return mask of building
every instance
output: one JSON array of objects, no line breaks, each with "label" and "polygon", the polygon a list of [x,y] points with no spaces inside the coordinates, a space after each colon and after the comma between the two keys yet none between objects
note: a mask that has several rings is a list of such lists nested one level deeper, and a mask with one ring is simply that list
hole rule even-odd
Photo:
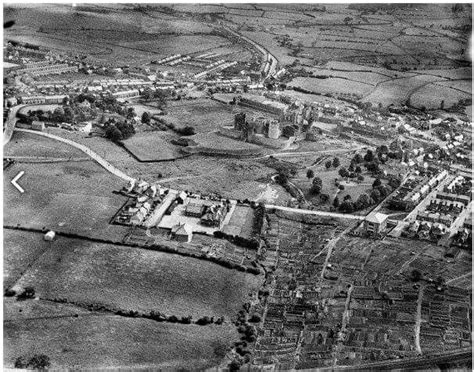
[{"label": "building", "polygon": [[274,139],[278,139],[281,135],[280,123],[276,120],[274,120],[270,122],[268,128],[268,138]]},{"label": "building", "polygon": [[378,234],[384,230],[386,228],[388,215],[376,212],[372,212],[365,218],[364,223],[364,227],[367,234]]},{"label": "building", "polygon": [[55,237],[55,232],[50,230],[50,231],[47,232],[44,236],[44,240],[47,241],[53,241]]},{"label": "building", "polygon": [[187,216],[201,218],[204,212],[204,206],[203,204],[199,204],[194,202],[190,202],[186,207],[185,211],[185,215]]},{"label": "building", "polygon": [[179,223],[171,228],[171,238],[172,238],[180,242],[187,242],[187,243],[191,242],[193,232],[191,226],[185,223]]},{"label": "building", "polygon": [[33,121],[31,125],[32,130],[43,131],[45,130],[45,123],[41,121]]}]

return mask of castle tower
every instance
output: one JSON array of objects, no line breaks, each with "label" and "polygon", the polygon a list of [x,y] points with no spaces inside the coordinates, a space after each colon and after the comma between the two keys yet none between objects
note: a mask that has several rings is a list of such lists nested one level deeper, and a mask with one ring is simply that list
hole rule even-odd
[{"label": "castle tower", "polygon": [[281,136],[281,132],[280,125],[279,121],[275,120],[274,120],[269,123],[268,132],[268,138],[277,139]]}]

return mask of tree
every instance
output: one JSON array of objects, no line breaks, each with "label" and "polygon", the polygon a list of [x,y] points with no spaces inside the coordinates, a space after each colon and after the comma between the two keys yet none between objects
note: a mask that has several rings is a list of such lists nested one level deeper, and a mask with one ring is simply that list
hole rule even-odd
[{"label": "tree", "polygon": [[353,20],[351,17],[350,17],[345,17],[344,20],[343,20],[346,25],[349,25],[347,24]]},{"label": "tree", "polygon": [[130,119],[136,116],[136,115],[135,111],[133,107],[129,107],[127,110],[127,116],[126,114],[127,119]]},{"label": "tree", "polygon": [[122,140],[122,134],[120,130],[114,125],[109,125],[106,130],[105,135],[106,137],[114,142],[118,142],[118,141]]},{"label": "tree", "polygon": [[374,160],[374,156],[372,150],[368,149],[366,155],[365,153],[364,160],[367,162],[372,162]]},{"label": "tree", "polygon": [[151,120],[150,114],[149,113],[145,111],[146,112],[143,112],[142,116],[141,121],[146,124],[149,124]]},{"label": "tree", "polygon": [[355,171],[355,172],[360,174],[361,172],[362,174],[362,170],[360,166],[356,166]]},{"label": "tree", "polygon": [[376,178],[373,183],[372,187],[375,188],[376,188],[382,185],[380,178]]},{"label": "tree", "polygon": [[356,154],[355,155],[353,159],[356,164],[362,163],[363,159],[361,155],[358,153]]},{"label": "tree", "polygon": [[333,206],[336,208],[338,208],[340,204],[339,200],[340,199],[336,196],[333,201]]},{"label": "tree", "polygon": [[381,199],[382,198],[379,190],[377,189],[373,189],[370,194],[370,196],[375,202],[379,202]]},{"label": "tree", "polygon": [[345,186],[341,184],[339,186],[338,184],[338,189],[342,191],[345,189]]},{"label": "tree", "polygon": [[322,182],[321,178],[317,177],[316,176],[313,180],[313,184],[311,190],[312,193],[317,195],[321,192],[322,188]]},{"label": "tree", "polygon": [[64,109],[64,121],[68,122],[72,122],[74,118],[74,113],[70,106],[66,106]]},{"label": "tree", "polygon": [[65,121],[65,113],[64,109],[60,106],[54,110],[52,117],[53,120],[57,122],[61,122]]},{"label": "tree", "polygon": [[413,269],[410,275],[410,279],[415,282],[416,282],[422,279],[422,273],[416,269]]},{"label": "tree", "polygon": [[340,163],[339,157],[338,159],[336,156],[333,160],[332,164],[334,168],[335,168],[339,167]]},{"label": "tree", "polygon": [[354,204],[352,201],[348,200],[342,202],[339,209],[343,212],[350,213],[354,212]]},{"label": "tree", "polygon": [[190,126],[185,126],[185,127],[181,129],[178,131],[181,135],[186,136],[190,136],[195,134],[195,130],[194,127]]},{"label": "tree", "polygon": [[349,172],[345,169],[347,168],[341,167],[339,170],[339,175],[344,178],[344,177],[348,177],[349,176]]},{"label": "tree", "polygon": [[364,181],[364,177],[362,175],[358,175],[357,178],[357,180],[361,182]]},{"label": "tree", "polygon": [[349,172],[354,172],[355,168],[354,169],[354,164],[355,163],[351,162],[348,169]]},{"label": "tree", "polygon": [[312,169],[308,169],[306,175],[307,178],[310,179],[314,177],[314,171]]},{"label": "tree", "polygon": [[360,208],[361,209],[367,208],[370,204],[370,197],[366,193],[362,193],[358,198],[356,203]]},{"label": "tree", "polygon": [[326,161],[325,165],[326,169],[327,169],[331,168],[332,164],[333,163],[329,160],[327,161]]}]

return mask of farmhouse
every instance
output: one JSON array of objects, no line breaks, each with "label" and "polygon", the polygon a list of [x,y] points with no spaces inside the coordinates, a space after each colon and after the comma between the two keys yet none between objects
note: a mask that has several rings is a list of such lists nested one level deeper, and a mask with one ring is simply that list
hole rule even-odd
[{"label": "farmhouse", "polygon": [[365,230],[367,234],[377,234],[384,230],[386,228],[388,216],[384,214],[376,212],[372,212],[365,218],[364,225]]}]

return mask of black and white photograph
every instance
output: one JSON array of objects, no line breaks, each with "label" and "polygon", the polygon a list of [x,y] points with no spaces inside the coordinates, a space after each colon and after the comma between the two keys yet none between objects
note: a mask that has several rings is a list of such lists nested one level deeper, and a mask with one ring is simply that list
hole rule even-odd
[{"label": "black and white photograph", "polygon": [[3,370],[236,372],[319,371],[472,371],[472,52],[472,2],[243,2],[42,2],[32,1],[3,2]]}]

